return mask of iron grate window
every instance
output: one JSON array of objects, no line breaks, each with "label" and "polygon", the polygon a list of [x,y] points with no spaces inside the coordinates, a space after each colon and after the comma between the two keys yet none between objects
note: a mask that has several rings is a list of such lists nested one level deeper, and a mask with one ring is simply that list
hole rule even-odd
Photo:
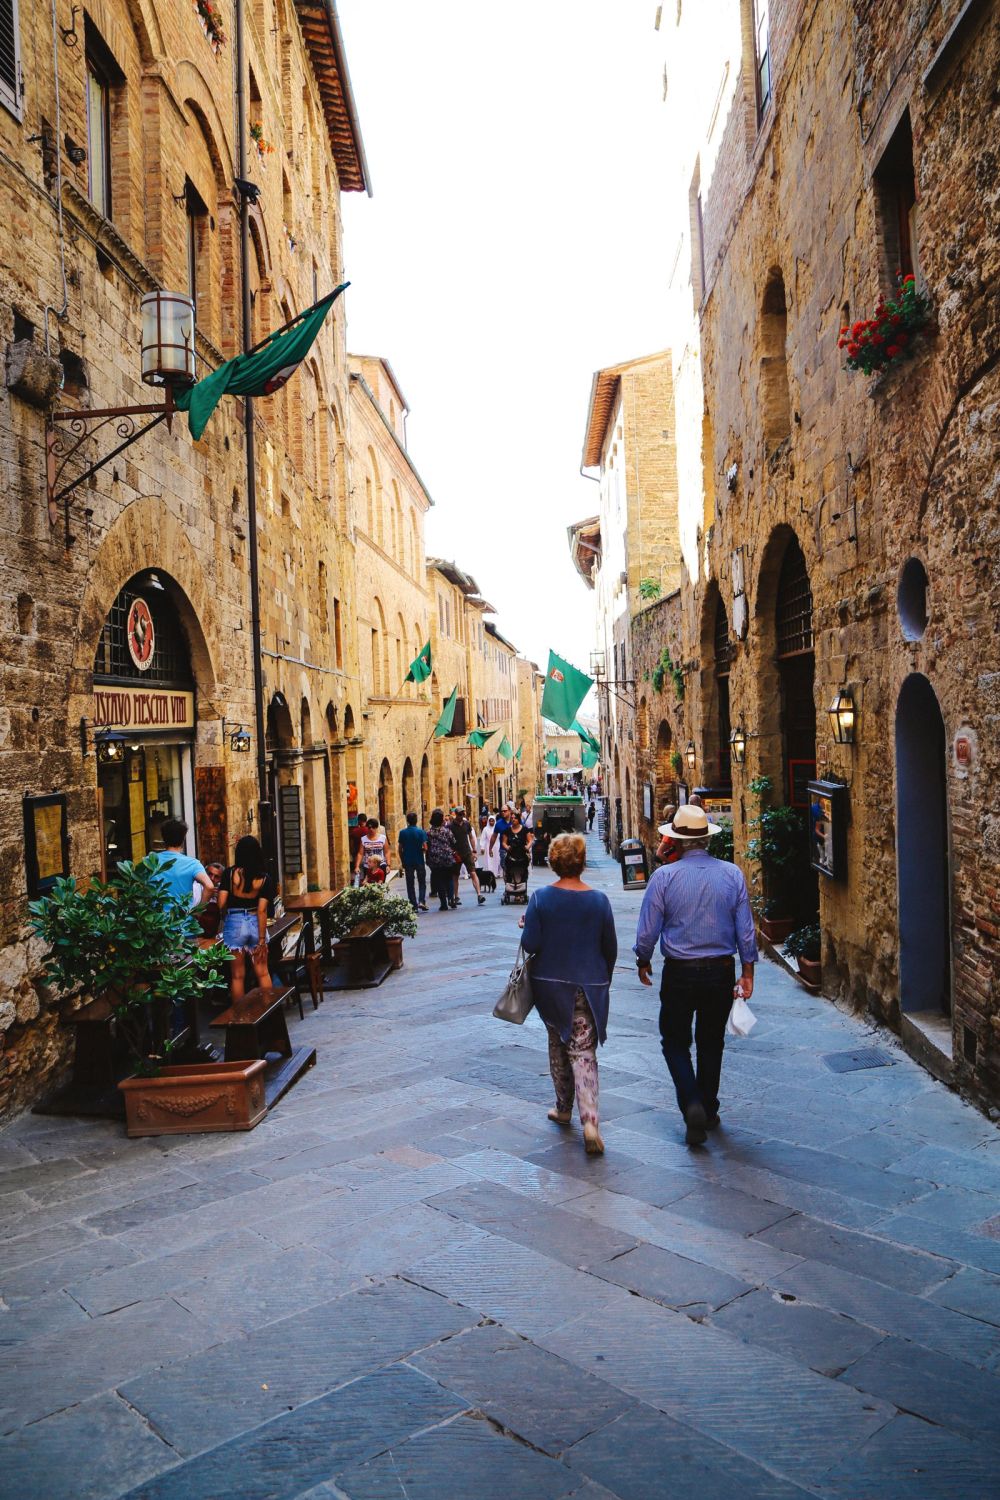
[{"label": "iron grate window", "polygon": [[[153,588],[142,588],[137,580],[130,580],[114,601],[99,640],[94,665],[94,679],[135,683],[140,682],[146,686],[194,687],[188,642],[176,609],[166,592]],[[126,636],[126,624],[133,600],[142,598],[150,610],[154,628],[154,650],[151,666],[141,672],[132,660]]]},{"label": "iron grate window", "polygon": [[714,657],[717,676],[728,675],[733,654],[733,649],[730,637],[728,616],[722,598],[718,597],[714,629]]},{"label": "iron grate window", "polygon": [[812,593],[805,559],[797,540],[791,540],[782,563],[777,592],[776,621],[777,654],[779,658],[813,650],[812,607]]}]

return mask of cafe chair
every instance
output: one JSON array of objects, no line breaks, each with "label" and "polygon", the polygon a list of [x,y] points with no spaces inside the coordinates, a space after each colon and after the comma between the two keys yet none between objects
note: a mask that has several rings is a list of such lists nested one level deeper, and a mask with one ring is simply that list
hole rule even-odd
[{"label": "cafe chair", "polygon": [[304,927],[299,932],[293,948],[272,963],[271,967],[280,979],[282,984],[291,988],[299,1010],[300,1019],[304,1019],[302,999],[303,989],[308,989],[314,1006],[314,1011],[318,1009],[322,993],[321,956],[318,952],[307,952],[308,933]]}]

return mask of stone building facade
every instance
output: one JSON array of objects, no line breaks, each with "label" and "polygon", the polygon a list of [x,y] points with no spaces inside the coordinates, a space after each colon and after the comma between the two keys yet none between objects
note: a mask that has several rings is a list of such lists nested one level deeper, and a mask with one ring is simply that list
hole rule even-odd
[{"label": "stone building facade", "polygon": [[[982,1099],[1000,1100],[1000,840],[997,835],[997,679],[1000,300],[995,291],[1000,245],[996,144],[1000,122],[1000,7],[986,0],[925,5],[912,0],[730,1],[717,7],[664,8],[660,32],[666,60],[665,140],[670,142],[674,231],[668,329],[678,416],[681,657],[692,665],[676,730],[694,742],[698,764],[731,776],[735,847],[742,858],[758,800],[750,782],[766,776],[772,802],[800,807],[821,857],[827,828],[844,827],[836,874],[814,873],[810,901],[822,928],[824,990],[886,1020],[934,1067]],[[932,311],[929,323],[886,371],[871,378],[847,369],[837,339],[892,295],[898,272],[913,274]],[[839,693],[854,703],[853,743],[838,741],[828,710]],[[833,782],[845,806],[830,818],[809,780]],[[745,736],[745,763],[727,765],[725,722]],[[692,82],[718,77],[718,93]]]},{"label": "stone building facade", "polygon": [[[163,399],[140,380],[140,298],[164,287],[193,296],[199,376],[242,349],[239,148],[235,130],[233,5],[216,0],[226,39],[212,38],[193,6],[153,0],[97,0],[73,11],[59,2],[55,38],[49,7],[20,4],[11,46],[0,61],[0,168],[7,211],[0,229],[0,334],[7,354],[0,404],[2,643],[0,670],[0,1116],[34,1101],[58,1079],[72,1036],[38,978],[39,953],[27,930],[29,826],[40,875],[62,865],[58,799],[65,798],[67,869],[82,879],[158,847],[163,819],[180,815],[190,824],[189,847],[204,860],[228,860],[240,835],[260,832],[250,605],[246,451],[243,403],[224,397],[198,443],[181,416],[148,432],[50,510],[46,461],[51,412],[99,411]],[[405,400],[386,360],[347,355],[345,298],[339,299],[290,384],[253,405],[267,800],[274,804],[282,889],[341,886],[349,876],[348,821],[368,802],[395,830],[407,806],[428,808],[446,792],[426,745],[437,713],[429,688],[402,687],[408,664],[430,636],[432,609],[422,534],[429,497],[405,448]],[[245,6],[250,333],[258,343],[343,279],[340,193],[367,189],[367,170],[334,6],[311,0],[260,0]],[[127,435],[110,424],[67,459],[56,492]]]}]

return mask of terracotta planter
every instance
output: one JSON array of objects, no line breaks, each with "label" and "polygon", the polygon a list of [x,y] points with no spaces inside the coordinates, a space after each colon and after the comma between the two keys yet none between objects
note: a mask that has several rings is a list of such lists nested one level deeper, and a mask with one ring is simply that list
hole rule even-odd
[{"label": "terracotta planter", "polygon": [[164,1066],[156,1077],[134,1076],[124,1080],[117,1086],[124,1096],[128,1137],[136,1136],[250,1130],[263,1118],[266,1111],[264,1084],[265,1061],[247,1061]]},{"label": "terracotta planter", "polygon": [[385,940],[386,952],[393,969],[400,969],[403,965],[403,936],[387,936]]},{"label": "terracotta planter", "polygon": [[792,918],[773,918],[761,917],[760,922],[760,929],[764,937],[773,944],[782,944],[796,927],[796,920]]},{"label": "terracotta planter", "polygon": [[813,986],[818,988],[821,981],[822,966],[820,961],[799,957],[797,961],[799,972],[804,981]]}]

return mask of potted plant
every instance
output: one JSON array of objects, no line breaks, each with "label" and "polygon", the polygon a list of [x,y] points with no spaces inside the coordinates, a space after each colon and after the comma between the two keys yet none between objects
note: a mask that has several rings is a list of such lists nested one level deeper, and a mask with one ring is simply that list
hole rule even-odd
[{"label": "potted plant", "polygon": [[252,1128],[264,1114],[263,1063],[172,1064],[175,1045],[169,1034],[171,1014],[181,1005],[194,1003],[209,990],[225,986],[223,966],[231,957],[221,944],[200,948],[201,928],[184,903],[168,898],[151,864],[123,862],[109,882],[92,879],[80,889],[72,878],[58,880],[50,894],[29,906],[32,930],[47,946],[43,976],[64,998],[87,997],[105,1002],[134,1072],[121,1083],[129,1135],[164,1134]]},{"label": "potted plant", "polygon": [[818,920],[796,928],[785,941],[784,948],[785,953],[795,957],[801,978],[811,986],[818,988],[821,980],[821,932]]},{"label": "potted plant", "polygon": [[386,919],[385,939],[388,955],[394,969],[399,969],[403,966],[402,947],[404,937],[416,937],[418,926],[416,916],[408,899],[402,895],[384,894],[382,912]]},{"label": "potted plant", "polygon": [[758,798],[758,814],[749,824],[752,835],[747,846],[747,858],[758,867],[752,878],[757,889],[755,905],[760,914],[760,924],[762,935],[772,943],[782,943],[796,926],[796,909],[808,870],[808,849],[804,818],[799,810],[787,805],[763,807],[763,799],[773,786],[769,777],[761,776],[750,782],[749,791]]}]

